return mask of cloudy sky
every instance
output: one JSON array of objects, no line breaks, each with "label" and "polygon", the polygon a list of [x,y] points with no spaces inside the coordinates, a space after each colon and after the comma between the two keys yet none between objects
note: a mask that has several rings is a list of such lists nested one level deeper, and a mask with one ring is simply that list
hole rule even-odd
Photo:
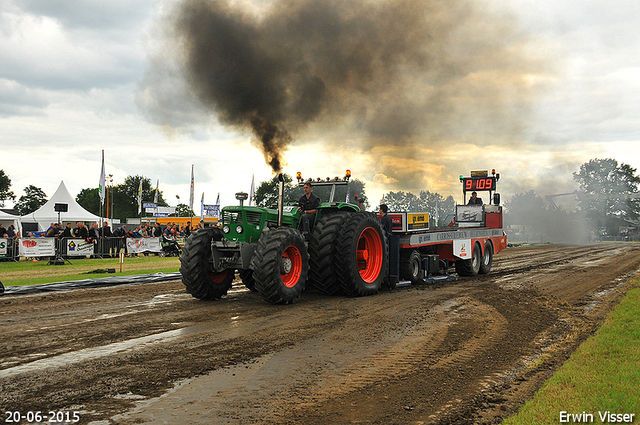
[{"label": "cloudy sky", "polygon": [[[311,177],[342,176],[347,168],[366,184],[368,198],[374,206],[385,192],[430,190],[462,200],[458,176],[471,170],[495,168],[502,176],[499,187],[504,199],[531,189],[542,195],[576,190],[571,174],[592,158],[612,158],[640,169],[640,43],[636,24],[640,21],[640,2],[628,0],[560,0],[536,2],[521,0],[405,0],[390,13],[375,0],[356,8],[327,0],[320,13],[315,0],[218,2],[212,6],[201,1],[185,3],[164,1],[4,0],[0,2],[0,168],[12,179],[12,189],[19,198],[28,184],[40,187],[50,197],[63,179],[72,195],[98,185],[101,150],[105,151],[106,171],[120,184],[126,176],[140,174],[157,181],[170,204],[188,201],[191,165],[195,165],[195,213],[203,192],[208,204],[220,193],[222,204],[235,203],[234,192],[249,190],[253,174],[257,183],[273,176],[255,132],[247,122],[257,115],[286,129],[286,142],[280,145],[283,172]],[[252,109],[238,114],[236,100],[248,93],[227,90],[239,78],[251,79],[270,74],[283,102],[264,106],[265,116]],[[241,42],[246,35],[252,48],[249,63],[226,57],[228,48],[206,50],[220,53],[203,61],[193,56],[197,47]],[[255,74],[241,72],[222,85],[221,78],[236,64],[260,70]],[[276,59],[292,58],[291,64],[264,68]],[[308,96],[309,80],[322,89],[317,96]],[[211,21],[230,30],[222,35]],[[349,43],[334,34],[348,34]],[[295,95],[301,86],[307,97]],[[203,32],[204,40],[193,39]]]}]

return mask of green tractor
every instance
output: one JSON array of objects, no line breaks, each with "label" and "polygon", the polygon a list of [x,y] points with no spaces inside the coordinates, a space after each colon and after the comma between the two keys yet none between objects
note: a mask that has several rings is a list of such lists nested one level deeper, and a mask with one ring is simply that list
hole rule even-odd
[{"label": "green tractor", "polygon": [[[206,228],[196,231],[187,239],[180,258],[182,279],[187,291],[195,298],[205,300],[220,299],[230,289],[237,270],[245,286],[261,295],[266,300],[275,304],[288,304],[293,302],[305,288],[311,286],[326,294],[342,293],[351,296],[363,296],[377,293],[388,274],[389,255],[386,235],[376,214],[361,211],[357,205],[343,202],[334,202],[335,187],[347,184],[350,176],[349,171],[344,179],[313,182],[313,186],[326,185],[332,186],[329,202],[321,203],[317,210],[310,234],[305,238],[299,229],[301,214],[296,205],[284,205],[284,179],[280,174],[278,209],[242,205],[223,207],[221,214],[222,228]],[[299,185],[304,184],[299,173]]]}]

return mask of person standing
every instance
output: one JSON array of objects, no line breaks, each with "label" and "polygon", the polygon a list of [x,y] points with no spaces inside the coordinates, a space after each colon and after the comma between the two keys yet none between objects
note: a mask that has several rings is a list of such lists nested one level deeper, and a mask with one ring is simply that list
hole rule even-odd
[{"label": "person standing", "polygon": [[388,206],[385,204],[381,204],[379,208],[380,219],[382,223],[383,227],[387,233],[387,235],[390,235],[392,231],[392,220],[390,216],[388,214]]},{"label": "person standing", "polygon": [[107,238],[112,236],[112,232],[109,223],[105,221],[101,230],[101,236],[105,237]]}]

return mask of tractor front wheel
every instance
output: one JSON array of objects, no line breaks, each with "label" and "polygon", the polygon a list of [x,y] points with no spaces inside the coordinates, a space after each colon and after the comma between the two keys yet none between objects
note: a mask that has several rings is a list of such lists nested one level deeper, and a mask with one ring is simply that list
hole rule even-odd
[{"label": "tractor front wheel", "polygon": [[239,276],[245,286],[246,287],[250,290],[255,292],[256,291],[255,286],[255,281],[253,277],[253,271],[250,269],[240,269],[239,272]]},{"label": "tractor front wheel", "polygon": [[308,255],[305,241],[302,235],[298,230],[290,228],[282,228],[265,232],[258,242],[251,264],[253,271],[253,278],[255,282],[255,290],[266,300],[275,304],[290,304],[298,297],[304,289],[308,272]]},{"label": "tractor front wheel", "polygon": [[187,239],[180,258],[180,272],[182,276],[182,280],[188,292],[195,298],[205,300],[219,299],[224,295],[226,295],[231,286],[236,271],[232,269],[227,269],[220,271],[213,270],[212,253],[212,241],[222,240],[222,231],[216,228],[207,228],[194,233]]}]

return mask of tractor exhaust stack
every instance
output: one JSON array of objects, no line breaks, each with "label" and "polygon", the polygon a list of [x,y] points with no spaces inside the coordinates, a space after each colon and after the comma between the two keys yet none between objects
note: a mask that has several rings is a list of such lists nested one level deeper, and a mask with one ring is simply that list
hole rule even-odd
[{"label": "tractor exhaust stack", "polygon": [[279,184],[278,207],[278,227],[282,227],[283,222],[284,190],[284,179],[283,174],[280,173],[278,176]]}]

